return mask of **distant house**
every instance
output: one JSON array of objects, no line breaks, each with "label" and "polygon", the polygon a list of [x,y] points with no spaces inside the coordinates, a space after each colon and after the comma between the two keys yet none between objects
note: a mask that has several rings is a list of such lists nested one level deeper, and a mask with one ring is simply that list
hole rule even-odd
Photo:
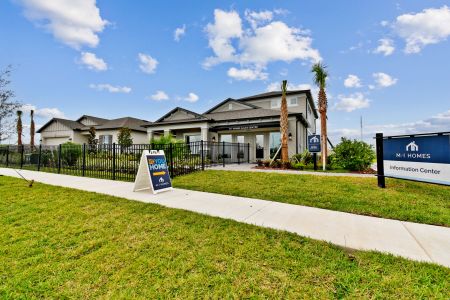
[{"label": "distant house", "polygon": [[[228,98],[201,114],[179,107],[173,109],[154,122],[146,126],[148,130],[149,139],[156,135],[171,135],[186,142],[205,141],[243,143],[248,144],[250,151],[249,156],[251,161],[272,158],[277,152],[281,144],[280,121],[281,91],[279,92],[269,92],[237,99]],[[307,136],[316,132],[316,122],[318,116],[310,90],[296,90],[287,92],[288,118],[288,148],[290,156],[296,153],[300,153],[307,149]]]},{"label": "distant house", "polygon": [[147,130],[144,126],[150,126],[151,122],[130,117],[119,118],[111,120],[87,115],[84,115],[75,121],[58,118],[54,118],[41,127],[37,132],[41,134],[41,144],[46,145],[58,145],[69,141],[80,144],[88,142],[89,130],[93,126],[96,130],[96,136],[99,144],[110,144],[118,142],[118,137],[119,129],[123,127],[129,128],[131,132],[133,143],[137,144],[149,142]]}]

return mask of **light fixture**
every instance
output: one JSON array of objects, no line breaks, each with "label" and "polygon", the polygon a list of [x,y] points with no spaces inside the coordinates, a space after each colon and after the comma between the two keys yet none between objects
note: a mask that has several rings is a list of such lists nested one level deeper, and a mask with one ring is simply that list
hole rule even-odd
[{"label": "light fixture", "polygon": [[291,142],[292,138],[292,133],[289,133],[288,136],[288,138]]},{"label": "light fixture", "polygon": [[212,138],[213,143],[214,142],[216,141],[216,137],[214,135]]}]

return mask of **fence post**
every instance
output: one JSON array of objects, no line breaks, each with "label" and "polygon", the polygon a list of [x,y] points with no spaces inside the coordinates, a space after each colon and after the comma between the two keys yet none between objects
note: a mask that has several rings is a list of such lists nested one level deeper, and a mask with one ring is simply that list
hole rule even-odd
[{"label": "fence post", "polygon": [[6,167],[10,166],[9,165],[9,149],[10,145],[7,146],[6,159]]},{"label": "fence post", "polygon": [[223,152],[222,150],[222,155],[223,167],[225,167],[225,142],[222,142]]},{"label": "fence post", "polygon": [[240,164],[240,143],[237,143],[237,156],[238,164]]},{"label": "fence post", "polygon": [[202,139],[201,141],[201,162],[202,170],[206,169],[205,168],[204,152],[204,147],[203,143],[204,143]]},{"label": "fence post", "polygon": [[42,144],[40,144],[39,147],[38,162],[37,170],[40,171],[41,163],[42,148]]},{"label": "fence post", "polygon": [[82,174],[83,178],[85,176],[86,162],[86,145],[87,144],[83,143],[82,154]]},{"label": "fence post", "polygon": [[24,168],[23,167],[24,150],[24,145],[21,145],[21,156],[20,165],[20,169]]},{"label": "fence post", "polygon": [[61,144],[59,144],[58,149],[58,174],[60,174],[61,170],[61,152],[62,148]]},{"label": "fence post", "polygon": [[250,163],[250,143],[247,143],[247,159],[248,157],[247,162],[248,163]]},{"label": "fence post", "polygon": [[173,179],[174,176],[173,171],[174,164],[173,163],[173,144],[171,143],[169,144],[170,160],[170,175]]},{"label": "fence post", "polygon": [[382,188],[386,188],[385,181],[384,171],[383,152],[383,133],[376,133],[376,147],[377,167],[377,175],[378,187]]},{"label": "fence post", "polygon": [[116,178],[116,143],[113,143],[113,155],[112,170],[113,180],[117,179]]}]

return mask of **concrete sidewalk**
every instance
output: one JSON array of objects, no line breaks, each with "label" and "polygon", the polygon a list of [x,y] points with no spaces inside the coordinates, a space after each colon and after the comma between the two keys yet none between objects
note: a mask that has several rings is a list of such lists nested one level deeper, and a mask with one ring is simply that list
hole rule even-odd
[{"label": "concrete sidewalk", "polygon": [[[450,267],[450,228],[364,216],[341,212],[262,200],[178,189],[171,192],[167,192],[154,195],[149,192],[132,192],[133,183],[73,176],[22,170],[19,172],[27,178],[47,184],[67,187],[130,199],[147,203],[155,203],[168,207],[182,209],[260,226],[284,230],[315,239],[330,242],[337,245],[360,250],[375,250],[400,256],[419,261],[431,262]],[[0,168],[0,173],[7,176],[20,177],[13,169]]]},{"label": "concrete sidewalk", "polygon": [[274,173],[288,174],[305,175],[330,176],[340,177],[344,176],[355,177],[375,178],[375,175],[371,174],[346,173],[319,172],[295,170],[269,169],[256,169],[256,164],[242,163],[244,164],[233,164],[225,165],[225,167],[219,165],[207,168],[207,170],[235,171],[259,172]]}]

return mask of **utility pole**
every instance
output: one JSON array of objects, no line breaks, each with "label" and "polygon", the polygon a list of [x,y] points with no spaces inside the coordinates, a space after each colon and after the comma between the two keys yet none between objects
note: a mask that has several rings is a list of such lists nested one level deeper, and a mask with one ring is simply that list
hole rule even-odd
[{"label": "utility pole", "polygon": [[361,137],[361,141],[363,141],[363,123],[362,114],[360,117],[360,127]]}]

